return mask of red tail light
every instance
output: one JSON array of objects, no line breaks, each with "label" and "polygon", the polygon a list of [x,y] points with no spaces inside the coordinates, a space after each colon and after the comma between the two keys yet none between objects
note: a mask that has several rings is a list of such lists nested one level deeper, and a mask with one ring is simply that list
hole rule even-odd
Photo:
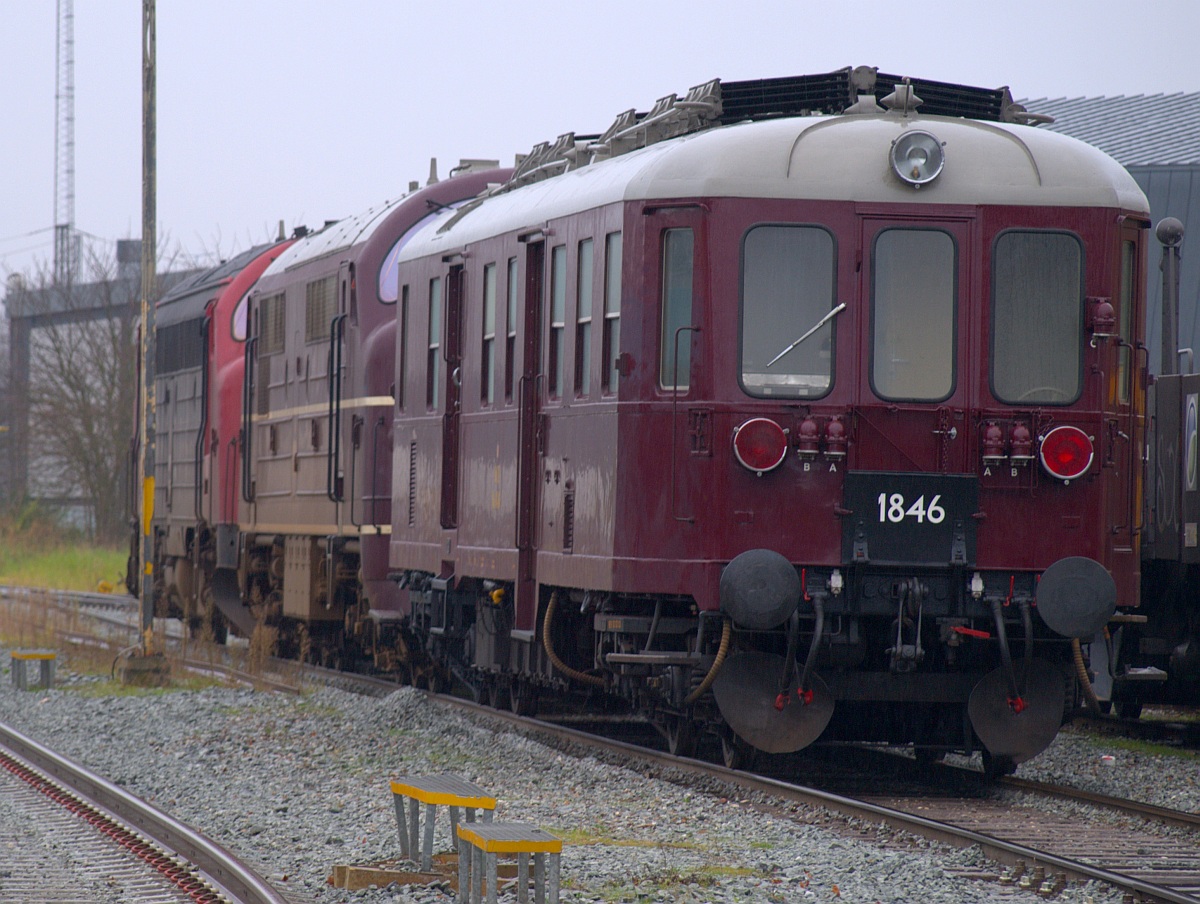
[{"label": "red tail light", "polygon": [[738,461],[746,468],[760,475],[777,467],[785,459],[787,452],[787,434],[779,424],[767,418],[752,418],[736,429],[733,438],[733,448]]},{"label": "red tail light", "polygon": [[1077,427],[1069,426],[1059,426],[1047,433],[1040,443],[1039,455],[1043,466],[1052,476],[1065,481],[1076,479],[1086,473],[1091,464],[1094,454],[1093,444],[1089,436]]}]

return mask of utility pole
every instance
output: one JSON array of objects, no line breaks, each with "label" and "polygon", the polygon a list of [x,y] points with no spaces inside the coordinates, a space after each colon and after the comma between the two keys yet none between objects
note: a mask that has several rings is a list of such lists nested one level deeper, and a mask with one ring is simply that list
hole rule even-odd
[{"label": "utility pole", "polygon": [[141,296],[142,372],[142,406],[141,417],[143,489],[142,500],[142,524],[143,534],[142,557],[143,571],[141,601],[141,622],[144,652],[148,654],[154,613],[154,582],[153,578],[154,540],[151,524],[155,499],[155,430],[156,333],[155,318],[156,261],[156,95],[155,0],[143,0],[143,81],[142,103],[143,125]]}]

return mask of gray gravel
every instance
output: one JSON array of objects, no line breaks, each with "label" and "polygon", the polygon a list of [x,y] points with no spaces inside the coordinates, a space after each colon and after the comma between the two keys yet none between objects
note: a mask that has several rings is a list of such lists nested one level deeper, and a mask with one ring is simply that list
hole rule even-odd
[{"label": "gray gravel", "polygon": [[[395,887],[346,893],[325,885],[335,864],[373,864],[400,856],[388,779],[394,775],[451,772],[490,788],[500,801],[496,818],[534,823],[565,839],[562,867],[563,902],[921,902],[927,904],[1042,901],[1035,894],[979,877],[994,871],[976,849],[958,850],[801,808],[788,818],[764,813],[746,799],[699,792],[588,758],[579,759],[448,709],[404,688],[380,701],[325,688],[299,698],[227,688],[102,696],[83,694],[89,683],[60,668],[60,688],[19,693],[0,675],[0,720],[55,748],[222,842],[293,893],[320,902],[447,902],[452,896],[439,887]],[[1068,734],[1018,774],[1056,780],[1083,770],[1114,794],[1133,777],[1176,798],[1156,802],[1194,809],[1200,796],[1193,761],[1185,792],[1165,789],[1163,765],[1150,757],[1121,754],[1112,766],[1087,739]],[[1120,896],[1103,887],[1071,885],[1056,900],[1073,904],[1118,904]],[[448,833],[443,825],[439,844],[448,848]]]}]

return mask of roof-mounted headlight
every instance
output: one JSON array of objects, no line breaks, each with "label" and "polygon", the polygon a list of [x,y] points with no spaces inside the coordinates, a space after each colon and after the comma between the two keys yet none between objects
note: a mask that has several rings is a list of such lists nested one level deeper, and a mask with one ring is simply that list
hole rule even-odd
[{"label": "roof-mounted headlight", "polygon": [[931,133],[918,130],[907,131],[893,142],[890,153],[890,160],[893,170],[901,180],[918,188],[934,180],[941,172],[946,162],[942,143]]}]

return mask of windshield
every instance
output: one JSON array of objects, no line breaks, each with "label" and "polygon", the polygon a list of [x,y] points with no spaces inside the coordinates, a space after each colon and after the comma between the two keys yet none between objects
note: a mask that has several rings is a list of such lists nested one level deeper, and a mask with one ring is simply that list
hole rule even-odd
[{"label": "windshield", "polygon": [[833,237],[824,229],[810,226],[758,225],[747,232],[743,247],[741,346],[741,382],[748,395],[767,397],[814,398],[828,393],[832,383],[834,322],[835,306],[835,262]]}]

